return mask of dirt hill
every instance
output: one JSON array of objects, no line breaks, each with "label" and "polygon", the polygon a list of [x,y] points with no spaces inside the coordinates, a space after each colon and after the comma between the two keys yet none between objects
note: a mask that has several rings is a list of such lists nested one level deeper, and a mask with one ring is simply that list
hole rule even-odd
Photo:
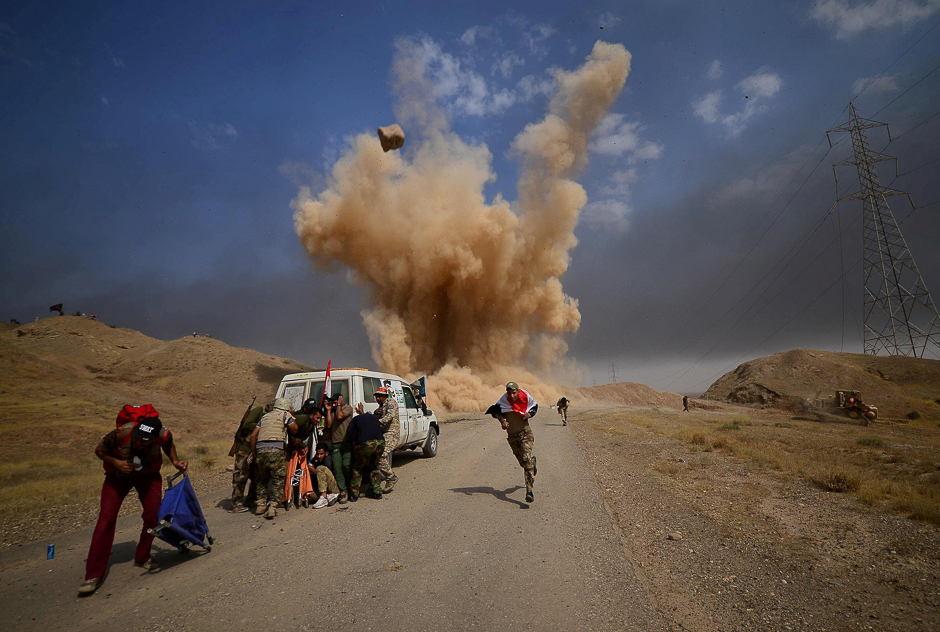
[{"label": "dirt hill", "polygon": [[164,342],[130,329],[115,328],[83,317],[51,317],[0,332],[0,468],[0,507],[9,518],[35,505],[48,506],[86,499],[100,484],[100,464],[92,453],[99,439],[113,427],[116,414],[124,404],[152,403],[177,439],[181,457],[191,460],[194,479],[220,473],[237,422],[254,395],[260,404],[269,401],[284,374],[316,369],[295,361],[232,346],[207,337],[190,337]]},{"label": "dirt hill", "polygon": [[739,404],[766,406],[794,410],[805,399],[813,398],[819,390],[824,396],[839,388],[860,390],[864,401],[879,408],[879,420],[902,420],[914,410],[926,419],[940,420],[940,361],[896,356],[876,356],[797,349],[744,363],[715,382],[703,395],[703,399]]},{"label": "dirt hill", "polygon": [[682,396],[675,393],[658,391],[646,385],[626,382],[578,388],[576,393],[591,403],[598,402],[607,402],[632,406],[682,408]]}]

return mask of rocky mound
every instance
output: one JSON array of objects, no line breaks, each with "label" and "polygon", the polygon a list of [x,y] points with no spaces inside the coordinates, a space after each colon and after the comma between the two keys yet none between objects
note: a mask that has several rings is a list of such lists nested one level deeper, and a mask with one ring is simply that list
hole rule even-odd
[{"label": "rocky mound", "polygon": [[[270,400],[284,374],[314,369],[298,362],[230,346],[220,341],[199,336],[164,342],[130,329],[118,329],[83,317],[55,316],[0,332],[0,453],[0,546],[29,540],[94,521],[102,466],[92,453],[101,436],[114,427],[116,414],[124,404],[153,403],[178,442],[181,458],[188,459],[194,484],[202,491],[227,484],[228,475],[222,471],[234,429],[253,395],[262,403]],[[125,503],[124,512],[140,511],[133,503]]]},{"label": "rocky mound", "polygon": [[230,346],[216,339],[190,337],[167,342],[155,339],[133,330],[116,328],[80,316],[51,317],[0,333],[0,429],[19,426],[17,437],[45,445],[50,439],[41,425],[53,418],[57,424],[73,425],[73,430],[55,439],[59,447],[76,447],[100,436],[101,430],[110,426],[122,404],[149,402],[170,414],[174,429],[188,429],[221,417],[228,420],[256,396],[263,402],[271,397],[284,374],[316,369],[298,362]]},{"label": "rocky mound", "polygon": [[631,406],[682,408],[682,396],[675,393],[658,391],[646,385],[627,382],[577,388],[577,394],[587,400],[597,402],[604,402]]},{"label": "rocky mound", "polygon": [[823,397],[838,389],[860,390],[864,402],[878,406],[880,419],[902,419],[913,410],[927,419],[940,419],[940,361],[896,356],[877,356],[798,349],[746,362],[720,378],[703,394],[702,398],[729,403],[773,407],[795,410],[806,399],[812,399],[819,391]]}]

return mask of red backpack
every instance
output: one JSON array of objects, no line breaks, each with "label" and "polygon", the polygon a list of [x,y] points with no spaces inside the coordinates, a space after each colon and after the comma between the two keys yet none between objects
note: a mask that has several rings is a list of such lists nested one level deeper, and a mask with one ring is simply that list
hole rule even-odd
[{"label": "red backpack", "polygon": [[116,420],[116,427],[119,428],[123,425],[129,423],[137,423],[146,418],[158,418],[160,413],[150,404],[144,404],[139,406],[125,405],[118,414]]}]

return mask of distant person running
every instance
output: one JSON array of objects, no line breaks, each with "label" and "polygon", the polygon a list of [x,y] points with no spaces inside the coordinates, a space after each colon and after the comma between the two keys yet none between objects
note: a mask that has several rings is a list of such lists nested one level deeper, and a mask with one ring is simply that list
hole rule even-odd
[{"label": "distant person running", "polygon": [[683,405],[684,409],[683,412],[690,412],[689,406],[690,400],[690,399],[687,395],[683,395]]},{"label": "distant person running", "polygon": [[537,473],[536,458],[531,454],[534,443],[534,435],[528,421],[532,417],[537,413],[538,405],[535,399],[527,392],[519,388],[518,384],[510,381],[506,386],[506,392],[495,405],[489,408],[486,412],[500,421],[502,429],[507,431],[507,440],[520,465],[524,469],[526,490],[525,500],[529,503],[534,502],[534,481]]},{"label": "distant person running", "polygon": [[558,414],[562,416],[563,420],[563,426],[567,426],[567,413],[569,402],[567,398],[563,396],[556,402],[556,406]]}]

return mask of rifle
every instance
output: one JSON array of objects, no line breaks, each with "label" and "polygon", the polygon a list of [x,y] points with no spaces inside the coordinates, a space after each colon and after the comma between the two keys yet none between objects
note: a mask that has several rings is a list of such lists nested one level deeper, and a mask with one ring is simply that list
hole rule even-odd
[{"label": "rifle", "polygon": [[234,436],[233,443],[228,455],[229,457],[233,457],[235,454],[236,448],[239,441],[239,431],[243,422],[251,411],[256,400],[258,396],[254,396],[251,402],[248,406],[239,423]]}]

